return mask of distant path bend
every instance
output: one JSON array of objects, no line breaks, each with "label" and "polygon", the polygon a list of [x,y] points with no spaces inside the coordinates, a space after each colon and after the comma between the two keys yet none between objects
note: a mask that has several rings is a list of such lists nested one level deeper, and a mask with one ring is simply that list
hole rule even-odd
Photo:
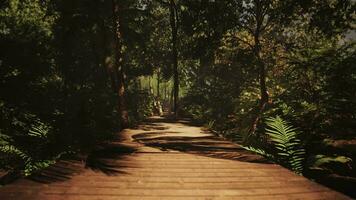
[{"label": "distant path bend", "polygon": [[158,199],[170,200],[211,199],[261,199],[265,200],[288,199],[320,199],[341,200],[350,198],[295,174],[278,165],[269,163],[261,157],[248,152],[237,145],[210,134],[184,120],[173,121],[155,116],[135,129],[129,129],[122,132],[115,141],[97,147],[96,151],[83,160],[77,159],[62,161],[38,174],[26,179],[21,179],[0,189],[0,200],[77,200]]}]

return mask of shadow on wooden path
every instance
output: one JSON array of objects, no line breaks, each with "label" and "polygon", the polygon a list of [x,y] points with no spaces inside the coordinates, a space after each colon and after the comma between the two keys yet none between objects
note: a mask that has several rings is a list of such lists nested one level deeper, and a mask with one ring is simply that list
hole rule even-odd
[{"label": "shadow on wooden path", "polygon": [[174,121],[163,118],[155,117],[135,129],[129,129],[122,132],[115,141],[100,146],[90,155],[86,158],[76,158],[62,161],[38,174],[25,179],[21,179],[0,189],[0,200],[23,200],[27,199],[50,200],[89,200],[106,199],[110,200],[123,199],[186,199],[285,199],[350,199],[345,196],[295,174],[280,166],[269,162],[261,157],[246,151],[237,145],[214,136],[208,133],[184,120]]}]

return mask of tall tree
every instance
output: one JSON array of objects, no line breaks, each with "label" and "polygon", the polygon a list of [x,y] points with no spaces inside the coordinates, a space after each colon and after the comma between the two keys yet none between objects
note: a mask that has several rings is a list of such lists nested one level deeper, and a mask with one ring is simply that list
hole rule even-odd
[{"label": "tall tree", "polygon": [[169,4],[170,14],[171,35],[172,55],[173,72],[173,76],[174,86],[173,85],[174,95],[173,110],[176,117],[178,114],[178,106],[179,90],[179,86],[178,57],[177,43],[178,25],[178,13],[177,2],[174,0],[170,0]]},{"label": "tall tree", "polygon": [[[267,84],[268,77],[268,68],[273,68],[276,64],[275,52],[279,49],[287,49],[288,47],[284,41],[290,35],[296,24],[308,24],[309,28],[317,31],[321,31],[330,35],[347,27],[345,20],[350,14],[350,5],[348,1],[344,1],[336,2],[332,1],[322,2],[316,0],[307,2],[300,1],[291,1],[287,0],[283,1],[261,0],[244,0],[241,8],[238,28],[242,31],[237,37],[238,41],[247,45],[254,56],[254,62],[257,69],[257,76],[260,94],[259,105],[252,122],[251,133],[255,132],[261,116],[270,100]],[[326,25],[327,27],[334,26],[328,30],[325,30]],[[330,17],[324,17],[328,15]],[[335,25],[329,25],[333,23]]]},{"label": "tall tree", "polygon": [[268,12],[270,11],[271,1],[254,0],[250,2],[244,2],[249,4],[244,5],[248,11],[250,11],[247,22],[249,23],[249,25],[243,24],[241,27],[246,29],[253,37],[253,42],[254,43],[250,44],[252,52],[255,57],[258,70],[258,78],[260,94],[260,98],[259,107],[257,111],[256,115],[253,120],[252,128],[251,129],[251,133],[254,133],[257,127],[261,114],[264,110],[269,100],[269,94],[267,90],[266,81],[266,65],[263,59],[262,54],[262,49],[261,38],[263,33],[269,24]]},{"label": "tall tree", "polygon": [[121,128],[127,128],[129,123],[128,118],[128,113],[125,100],[125,80],[123,56],[123,43],[121,23],[122,23],[121,9],[119,0],[112,0],[113,8],[113,22],[115,30],[114,32],[115,34],[115,61],[114,72],[117,78],[116,77],[117,82],[116,82],[118,101],[118,112],[120,116],[121,124]]}]

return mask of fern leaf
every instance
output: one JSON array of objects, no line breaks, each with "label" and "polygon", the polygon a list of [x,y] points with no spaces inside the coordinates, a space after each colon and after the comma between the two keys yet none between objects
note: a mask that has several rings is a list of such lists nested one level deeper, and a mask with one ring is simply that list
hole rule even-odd
[{"label": "fern leaf", "polygon": [[268,118],[266,124],[267,124],[266,133],[274,144],[276,149],[278,150],[278,154],[281,160],[283,160],[287,166],[298,174],[302,173],[305,151],[302,147],[301,140],[298,139],[299,133],[296,128],[295,128],[278,116],[274,118]]}]

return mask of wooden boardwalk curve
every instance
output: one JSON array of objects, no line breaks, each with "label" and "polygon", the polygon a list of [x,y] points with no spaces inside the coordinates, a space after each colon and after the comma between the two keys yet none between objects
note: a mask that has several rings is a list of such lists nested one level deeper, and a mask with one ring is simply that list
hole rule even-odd
[{"label": "wooden boardwalk curve", "polygon": [[199,127],[191,126],[188,121],[171,122],[162,118],[152,118],[151,120],[143,124],[136,129],[130,129],[122,132],[116,141],[98,147],[96,151],[84,159],[75,159],[62,161],[38,174],[26,179],[21,179],[0,189],[0,200],[7,200],[96,200],[101,199],[106,200],[129,199],[180,199],[184,200],[197,199],[261,199],[265,200],[272,199],[328,199],[333,200],[350,199],[343,195],[295,174],[278,165],[269,163],[260,157],[245,151],[239,146],[205,132]]}]

